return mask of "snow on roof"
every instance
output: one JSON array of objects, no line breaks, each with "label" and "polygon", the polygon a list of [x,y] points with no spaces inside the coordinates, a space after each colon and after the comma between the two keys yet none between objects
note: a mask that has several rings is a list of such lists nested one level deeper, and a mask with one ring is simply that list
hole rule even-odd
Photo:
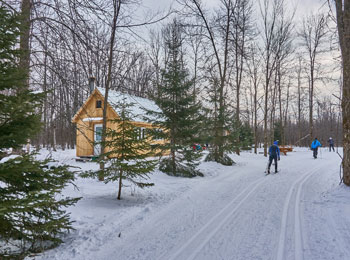
[{"label": "snow on roof", "polygon": [[85,122],[94,121],[100,121],[104,119],[101,117],[92,117],[90,118],[85,118],[81,121]]},{"label": "snow on roof", "polygon": [[[138,97],[117,91],[113,90],[109,90],[108,97],[108,102],[115,110],[119,115],[120,113],[118,106],[123,100],[125,98],[127,103],[129,104],[133,103],[133,105],[129,107],[130,111],[133,115],[134,116],[134,120],[132,121],[141,122],[145,122],[145,117],[146,117],[152,120],[156,120],[157,118],[155,116],[151,115],[146,115],[146,111],[148,110],[156,112],[162,112],[161,110],[155,102],[151,100],[144,98]],[[104,97],[105,91],[105,89],[103,88],[98,87],[97,89]]]}]

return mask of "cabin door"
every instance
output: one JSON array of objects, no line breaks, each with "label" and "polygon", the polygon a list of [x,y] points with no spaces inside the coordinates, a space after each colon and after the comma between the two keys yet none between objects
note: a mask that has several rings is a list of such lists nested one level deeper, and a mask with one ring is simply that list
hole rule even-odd
[{"label": "cabin door", "polygon": [[95,124],[94,127],[94,155],[96,156],[101,154],[101,146],[100,142],[102,141],[102,124]]}]

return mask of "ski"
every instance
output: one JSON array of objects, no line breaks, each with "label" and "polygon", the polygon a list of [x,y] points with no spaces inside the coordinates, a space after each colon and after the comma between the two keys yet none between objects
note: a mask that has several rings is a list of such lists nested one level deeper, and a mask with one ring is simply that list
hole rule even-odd
[{"label": "ski", "polygon": [[265,171],[264,170],[265,176],[272,174],[271,173],[275,174],[280,173],[281,170],[280,169],[276,172],[272,172],[268,173],[269,172]]}]

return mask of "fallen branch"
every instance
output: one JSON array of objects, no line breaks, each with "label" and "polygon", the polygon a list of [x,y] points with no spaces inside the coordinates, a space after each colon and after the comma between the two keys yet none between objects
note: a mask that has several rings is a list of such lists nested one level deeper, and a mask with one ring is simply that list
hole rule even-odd
[{"label": "fallen branch", "polygon": [[295,144],[299,143],[300,141],[308,137],[310,134],[307,134],[307,135],[298,140]]}]

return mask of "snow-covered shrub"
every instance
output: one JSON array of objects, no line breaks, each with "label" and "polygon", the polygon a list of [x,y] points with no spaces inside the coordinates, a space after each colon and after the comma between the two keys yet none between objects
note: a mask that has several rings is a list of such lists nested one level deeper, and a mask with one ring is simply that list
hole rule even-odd
[{"label": "snow-covered shrub", "polygon": [[160,170],[165,173],[171,176],[183,177],[187,177],[191,178],[194,177],[199,176],[203,177],[204,175],[198,170],[194,167],[191,167],[182,163],[178,162],[176,162],[175,168],[176,170],[174,175],[173,171],[174,173],[173,168],[172,161],[170,158],[166,158],[162,160],[161,161],[159,167]]},{"label": "snow-covered shrub", "polygon": [[227,166],[231,166],[235,164],[235,162],[226,154],[223,155],[223,157],[219,157],[218,160],[215,160],[215,155],[214,153],[210,153],[206,156],[205,161],[209,162],[207,161],[215,161],[223,165]]}]

